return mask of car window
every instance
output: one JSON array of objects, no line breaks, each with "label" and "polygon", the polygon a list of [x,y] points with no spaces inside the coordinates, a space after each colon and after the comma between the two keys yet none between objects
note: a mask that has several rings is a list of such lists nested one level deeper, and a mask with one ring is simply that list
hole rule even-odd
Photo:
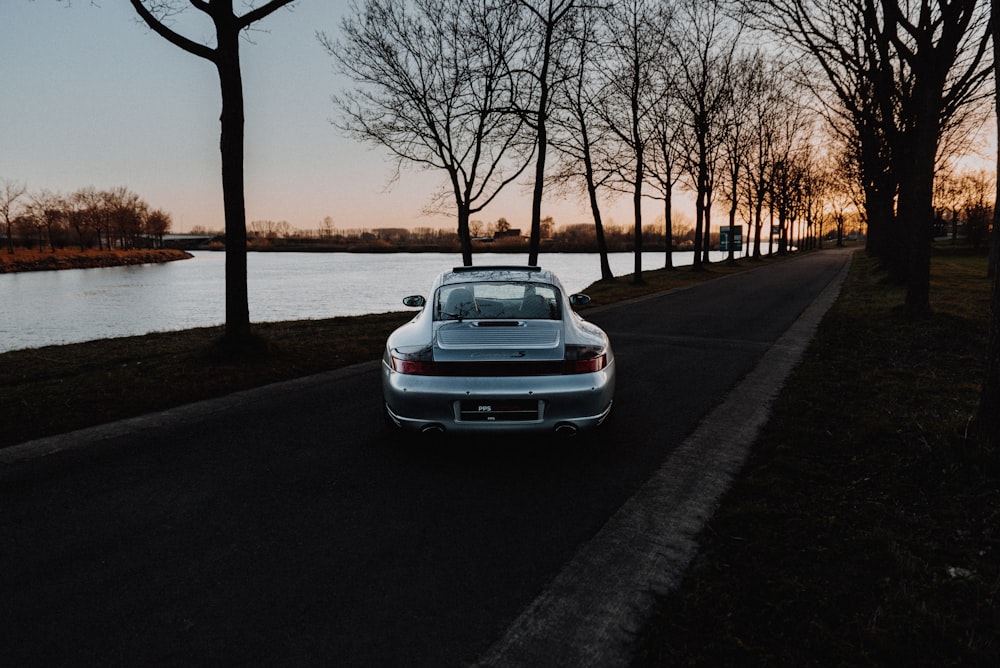
[{"label": "car window", "polygon": [[547,284],[522,282],[494,281],[492,282],[464,283],[444,286],[439,289],[434,302],[434,320],[497,319],[561,319],[559,292],[555,287]]}]

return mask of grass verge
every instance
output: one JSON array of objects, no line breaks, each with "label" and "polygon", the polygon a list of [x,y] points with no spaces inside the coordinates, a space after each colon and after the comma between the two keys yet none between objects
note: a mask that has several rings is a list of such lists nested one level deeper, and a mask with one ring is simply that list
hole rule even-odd
[{"label": "grass verge", "polygon": [[932,265],[932,317],[917,323],[904,319],[904,290],[886,284],[874,261],[859,253],[840,298],[825,318],[809,351],[786,385],[744,471],[699,539],[701,549],[679,590],[661,599],[645,632],[636,666],[681,665],[1000,665],[1000,455],[979,447],[965,432],[977,407],[983,370],[989,290],[985,256],[968,250],[937,249]]}]

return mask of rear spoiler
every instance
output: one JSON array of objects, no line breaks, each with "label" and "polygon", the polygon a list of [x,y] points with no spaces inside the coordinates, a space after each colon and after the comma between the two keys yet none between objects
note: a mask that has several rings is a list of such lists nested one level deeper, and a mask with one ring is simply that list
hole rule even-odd
[{"label": "rear spoiler", "polygon": [[453,273],[462,273],[478,271],[521,271],[538,272],[542,270],[539,266],[527,265],[484,265],[480,266],[466,266],[454,267],[452,270]]}]

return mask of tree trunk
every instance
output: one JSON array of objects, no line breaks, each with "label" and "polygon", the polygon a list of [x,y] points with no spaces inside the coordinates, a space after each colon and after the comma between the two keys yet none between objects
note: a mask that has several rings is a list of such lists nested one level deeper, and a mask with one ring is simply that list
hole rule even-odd
[{"label": "tree trunk", "polygon": [[[729,213],[729,238],[727,264],[731,265],[735,264],[735,237],[734,233],[736,213],[736,196],[734,195],[732,204]],[[737,185],[734,179],[733,192],[737,192]]]},{"label": "tree trunk", "polygon": [[635,212],[635,221],[633,224],[633,236],[635,247],[635,254],[634,273],[632,276],[632,283],[642,283],[642,168],[637,166],[635,183],[633,184],[632,201],[632,206]]},{"label": "tree trunk", "polygon": [[754,237],[752,257],[757,260],[761,260],[761,235],[763,223],[762,215],[763,207],[763,193],[758,191],[758,195],[755,208]]},{"label": "tree trunk", "polygon": [[535,179],[532,201],[531,224],[529,243],[529,255],[528,264],[532,266],[537,265],[540,248],[540,233],[541,207],[545,174],[545,166],[547,138],[544,121],[540,121],[538,132],[538,157],[536,162]]},{"label": "tree trunk", "polygon": [[692,267],[693,271],[702,269],[702,263],[701,250],[704,228],[704,210],[705,208],[703,194],[703,177],[699,169],[698,186],[696,194],[696,215]]},{"label": "tree trunk", "polygon": [[538,154],[536,162],[535,175],[532,202],[531,225],[529,244],[529,265],[537,265],[540,246],[540,234],[541,206],[543,194],[547,148],[547,119],[549,90],[548,73],[551,55],[551,47],[554,24],[550,21],[546,25],[542,67],[540,75],[540,83],[541,87],[537,117],[537,146]]},{"label": "tree trunk", "polygon": [[469,224],[471,215],[467,204],[460,201],[457,208],[458,212],[458,228],[457,230],[460,242],[460,246],[463,266],[473,266],[472,256],[471,237]]},{"label": "tree trunk", "polygon": [[225,225],[226,266],[225,270],[226,312],[226,340],[231,344],[243,344],[251,339],[248,303],[247,274],[247,242],[244,183],[244,105],[239,52],[239,29],[233,17],[229,26],[217,25],[218,43],[216,64],[220,79],[222,102],[220,142]]},{"label": "tree trunk", "polygon": [[674,267],[672,260],[673,246],[672,215],[672,195],[670,186],[668,185],[665,192],[664,201],[665,233],[665,269],[673,269]]},{"label": "tree trunk", "polygon": [[641,150],[637,156],[636,177],[633,185],[634,229],[634,269],[633,282],[640,285],[643,281],[642,272],[642,255],[643,245],[642,222],[641,208],[642,198],[642,182],[643,176]]},{"label": "tree trunk", "polygon": [[901,171],[898,211],[901,225],[905,227],[906,249],[906,293],[905,308],[908,318],[922,318],[930,312],[930,269],[933,226],[933,190],[937,141],[937,106],[929,99],[922,107],[920,116],[915,119],[913,129],[902,138],[900,150],[906,168],[906,172]]},{"label": "tree trunk", "polygon": [[704,225],[703,250],[702,248],[703,258],[703,264],[710,264],[711,262],[709,253],[711,245],[711,217],[712,187],[710,186],[705,189],[705,203],[703,207]]},{"label": "tree trunk", "polygon": [[[587,187],[591,209],[595,225],[595,232],[600,261],[601,275],[602,280],[610,280],[615,277],[610,267],[607,244],[604,232],[597,194],[597,188],[593,181],[592,174],[588,173],[587,180]],[[588,160],[588,170],[590,170],[589,159]]]}]

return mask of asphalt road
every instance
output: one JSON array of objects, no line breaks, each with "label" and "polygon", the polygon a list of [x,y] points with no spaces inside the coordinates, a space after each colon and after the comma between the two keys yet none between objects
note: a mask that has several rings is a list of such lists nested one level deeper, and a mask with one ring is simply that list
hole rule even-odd
[{"label": "asphalt road", "polygon": [[[841,252],[821,252],[692,287],[589,312],[587,317],[607,330],[616,349],[619,376],[615,412],[606,427],[593,436],[417,441],[386,431],[380,415],[378,365],[372,363],[1,451],[0,461],[0,654],[7,665],[204,665],[208,664],[461,666],[473,663],[533,663],[523,626],[550,640],[559,631],[535,623],[537,601],[557,599],[567,607],[589,583],[560,578],[621,510],[632,506],[654,476],[671,482],[665,466],[739,383],[748,375],[825,289],[840,278],[849,256]],[[773,387],[748,391],[751,412],[765,416]],[[713,433],[713,443],[741,430],[736,423]],[[695,455],[688,466],[712,467],[712,460]],[[614,581],[615,562],[599,571]]]}]

